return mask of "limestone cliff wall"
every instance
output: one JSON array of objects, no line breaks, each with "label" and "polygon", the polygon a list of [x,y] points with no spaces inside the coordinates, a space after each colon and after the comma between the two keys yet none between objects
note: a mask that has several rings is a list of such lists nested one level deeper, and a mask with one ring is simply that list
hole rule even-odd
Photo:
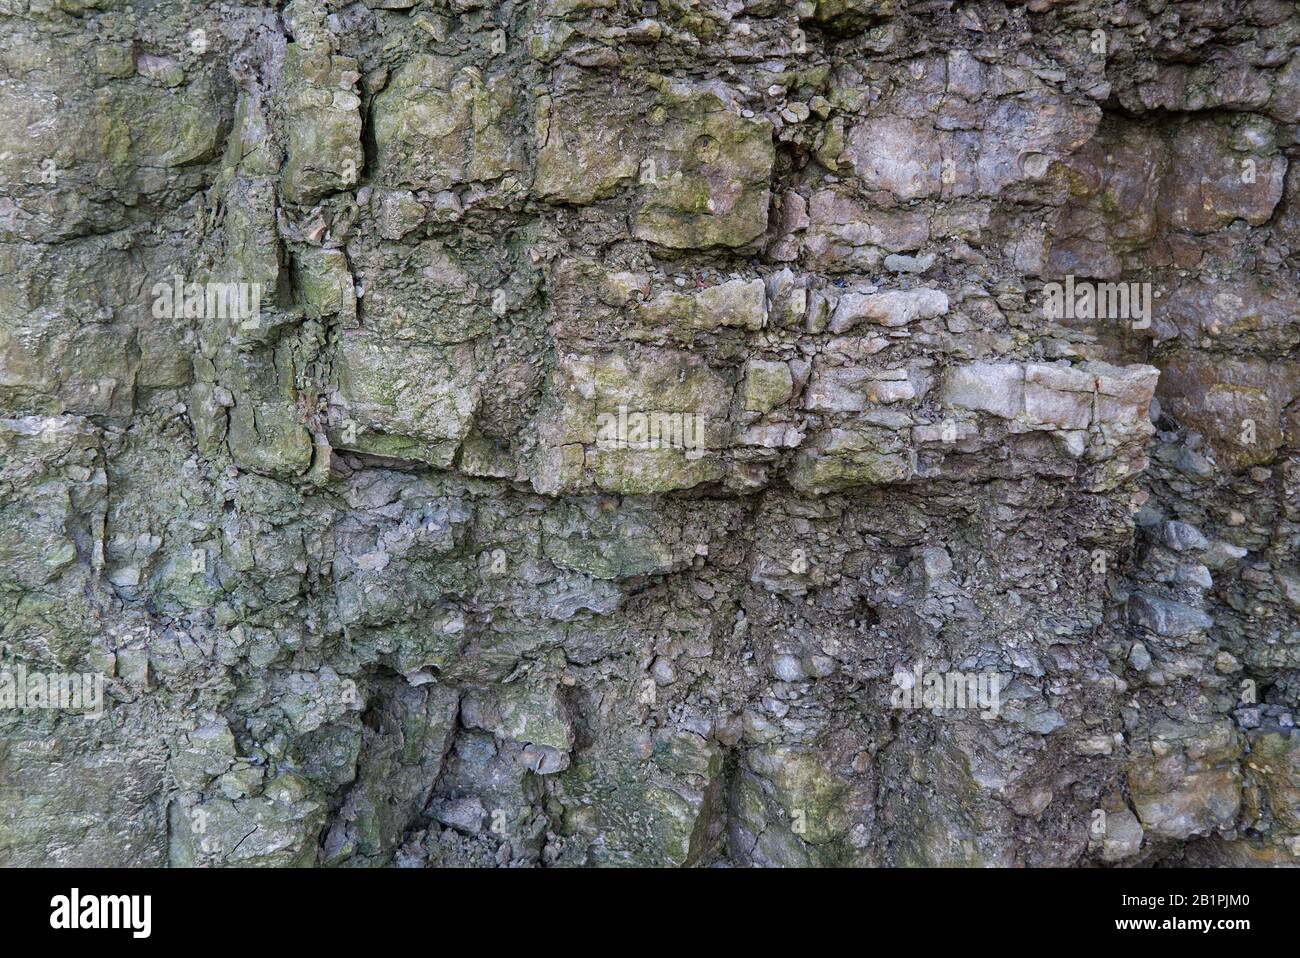
[{"label": "limestone cliff wall", "polygon": [[0,0],[0,865],[904,865],[1295,864],[1300,855],[1300,171],[1300,10],[1284,0],[657,0],[296,0],[284,3]]}]

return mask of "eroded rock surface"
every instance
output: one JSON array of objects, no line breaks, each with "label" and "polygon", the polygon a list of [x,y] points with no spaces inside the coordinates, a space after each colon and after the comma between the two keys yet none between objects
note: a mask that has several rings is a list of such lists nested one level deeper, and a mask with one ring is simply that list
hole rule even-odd
[{"label": "eroded rock surface", "polygon": [[[1300,17],[1286,2],[917,3],[906,0],[297,0],[277,6],[19,0],[0,18],[0,626],[0,864],[234,866],[1279,865],[1300,863]],[[29,693],[51,675],[86,694]]]}]

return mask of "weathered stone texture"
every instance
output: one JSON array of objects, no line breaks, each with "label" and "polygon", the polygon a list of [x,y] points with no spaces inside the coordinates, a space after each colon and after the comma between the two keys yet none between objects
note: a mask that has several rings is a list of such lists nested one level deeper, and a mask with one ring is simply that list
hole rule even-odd
[{"label": "weathered stone texture", "polygon": [[[0,623],[0,864],[235,866],[839,866],[1296,864],[1300,850],[1300,13],[1280,3],[923,3],[906,0],[487,0],[160,4],[0,2]],[[13,700],[18,670],[102,681],[100,716]]]}]

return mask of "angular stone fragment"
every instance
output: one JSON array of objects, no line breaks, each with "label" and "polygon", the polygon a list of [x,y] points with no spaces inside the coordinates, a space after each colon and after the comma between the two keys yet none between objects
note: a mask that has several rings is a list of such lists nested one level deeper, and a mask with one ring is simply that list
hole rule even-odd
[{"label": "angular stone fragment", "polygon": [[218,798],[206,799],[188,808],[176,800],[169,807],[170,836],[169,863],[172,867],[218,866],[231,867],[305,867],[316,863],[318,834],[325,821],[325,807],[303,779],[291,773],[286,773],[267,785],[264,796],[233,800]]},{"label": "angular stone fragment", "polygon": [[759,279],[747,281],[738,279],[706,288],[695,294],[669,292],[654,298],[641,307],[640,314],[644,321],[655,323],[670,323],[680,328],[707,331],[723,327],[753,330],[761,329],[767,321],[766,285]]},{"label": "angular stone fragment", "polygon": [[766,322],[766,288],[762,280],[757,279],[750,281],[736,280],[705,289],[696,297],[696,311],[700,328],[711,329],[719,326],[736,327],[754,330],[762,328]]},{"label": "angular stone fragment", "polygon": [[1098,422],[1145,422],[1161,371],[1151,366],[1136,364],[1120,367],[1096,361],[1083,364],[1083,369],[1096,376],[1096,394],[1095,417]]},{"label": "angular stone fragment", "polygon": [[308,308],[317,316],[339,314],[345,322],[356,317],[356,294],[352,275],[349,270],[346,255],[340,250],[313,249],[301,253],[297,259],[296,285],[305,298]]},{"label": "angular stone fragment", "polygon": [[810,410],[824,412],[837,412],[860,411],[867,407],[864,387],[871,377],[868,370],[851,367],[830,367],[816,371],[804,397],[804,406]]},{"label": "angular stone fragment", "polygon": [[621,109],[598,109],[593,99],[580,95],[555,97],[547,95],[540,98],[537,106],[536,139],[538,144],[537,167],[533,190],[542,200],[586,204],[611,195],[617,188],[634,180],[640,169],[640,159],[629,147],[628,134],[637,120]]},{"label": "angular stone fragment", "polygon": [[404,61],[384,90],[375,97],[370,108],[376,148],[376,176],[387,186],[444,190],[461,183],[494,181],[522,167],[517,142],[507,131],[507,124],[514,107],[514,92],[508,78],[486,77],[474,66],[459,67],[449,58],[427,54],[415,54]]},{"label": "angular stone fragment", "polygon": [[694,354],[668,349],[625,350],[597,355],[569,354],[561,357],[548,387],[551,404],[544,408],[539,430],[542,445],[534,485],[542,493],[594,485],[613,492],[656,492],[688,487],[722,477],[715,451],[724,447],[730,432],[728,417],[733,386]]},{"label": "angular stone fragment", "polygon": [[654,516],[628,502],[616,511],[609,511],[607,504],[600,500],[586,500],[575,506],[564,505],[547,512],[542,521],[542,551],[557,566],[603,579],[616,579],[640,575],[661,574],[688,563],[695,553],[692,545],[686,551],[671,539],[668,530],[654,522]]},{"label": "angular stone fragment", "polygon": [[1163,365],[1158,392],[1162,407],[1184,424],[1196,429],[1210,439],[1218,456],[1235,469],[1270,461],[1277,450],[1288,441],[1291,423],[1282,414],[1300,393],[1300,364],[1256,358],[1221,359],[1180,351],[1170,356]]},{"label": "angular stone fragment", "polygon": [[811,196],[807,246],[819,268],[835,272],[873,269],[879,265],[885,254],[919,249],[929,241],[931,234],[930,219],[924,212],[907,208],[884,210],[870,208],[842,193],[827,189],[818,191]]},{"label": "angular stone fragment", "polygon": [[467,436],[481,397],[472,362],[466,354],[434,347],[407,346],[401,349],[362,331],[350,331],[341,338],[336,360],[341,411],[333,440],[336,446],[400,458],[418,459],[442,467],[449,466],[461,441]]},{"label": "angular stone fragment", "polygon": [[438,821],[467,835],[476,835],[481,831],[486,813],[478,798],[470,797],[440,803],[435,812]]},{"label": "angular stone fragment", "polygon": [[1024,409],[1024,367],[1011,363],[971,363],[953,369],[944,380],[943,401],[949,406],[986,412],[1008,419],[1016,417]]},{"label": "angular stone fragment", "polygon": [[535,684],[529,685],[520,684],[493,690],[490,694],[469,693],[462,702],[462,721],[467,727],[484,729],[511,743],[517,761],[539,774],[551,774],[562,771],[569,766],[574,740],[574,732],[565,706],[554,687]]},{"label": "angular stone fragment", "polygon": [[909,400],[915,398],[916,392],[905,370],[882,370],[876,371],[853,367],[818,367],[803,399],[807,409],[824,412],[855,412],[880,404]]},{"label": "angular stone fragment", "polygon": [[790,482],[797,490],[818,494],[859,486],[903,481],[912,475],[914,467],[898,433],[885,429],[867,427],[855,429],[832,428],[804,444],[797,455],[789,475]]},{"label": "angular stone fragment", "polygon": [[1117,862],[1136,855],[1141,847],[1144,835],[1141,824],[1135,815],[1127,808],[1107,812],[1105,824],[1105,834],[1102,845],[1102,860],[1109,862]]},{"label": "angular stone fragment", "polygon": [[1085,372],[1063,365],[1028,364],[1025,368],[1025,414],[1030,421],[1050,424],[1062,429],[1086,429],[1091,420],[1092,413],[1094,377]]},{"label": "angular stone fragment", "polygon": [[[850,129],[842,152],[832,158],[833,168],[850,167],[868,190],[884,190],[902,202],[937,196],[995,195],[1015,184],[1043,179],[1054,161],[1066,158],[1093,135],[1101,114],[1094,104],[1074,102],[1039,82],[1032,82],[1033,95],[1001,98],[987,109],[972,112],[953,107],[963,129],[953,133],[951,117],[915,119],[891,110],[864,120]],[[978,99],[983,87],[999,81],[1013,84],[1025,82],[995,66],[987,78],[970,76],[976,89],[964,92],[972,99]]]},{"label": "angular stone fragment", "polygon": [[353,857],[382,865],[391,858],[427,803],[456,728],[458,697],[456,690],[438,683],[414,687],[394,681],[373,703],[368,716],[357,773],[332,829],[323,840],[326,861],[339,861]]},{"label": "angular stone fragment", "polygon": [[1272,730],[1255,732],[1250,735],[1250,754],[1245,765],[1262,783],[1268,798],[1270,810],[1275,820],[1292,833],[1300,832],[1300,736],[1293,730]]},{"label": "angular stone fragment", "polygon": [[1128,608],[1130,621],[1162,637],[1184,637],[1209,628],[1214,624],[1212,617],[1199,610],[1178,602],[1138,592],[1129,597]]},{"label": "angular stone fragment", "polygon": [[1243,743],[1229,721],[1205,725],[1183,724],[1161,721],[1154,729],[1151,754],[1134,760],[1128,769],[1128,781],[1132,800],[1147,834],[1160,838],[1181,839],[1232,826],[1241,806],[1242,777],[1237,764]]},{"label": "angular stone fragment", "polygon": [[841,159],[847,160],[867,188],[887,190],[899,199],[905,201],[939,194],[941,187],[941,176],[943,163],[942,140],[931,126],[901,117],[870,118],[855,126],[849,134],[847,148]]},{"label": "angular stone fragment", "polygon": [[279,377],[273,363],[260,361],[241,353],[236,364],[223,370],[223,378],[233,392],[233,404],[229,410],[229,422],[226,438],[231,457],[242,466],[255,472],[282,477],[302,474],[309,467],[313,453],[311,437],[286,385]]},{"label": "angular stone fragment", "polygon": [[282,187],[285,198],[294,203],[310,204],[330,192],[348,188],[357,182],[364,160],[360,139],[361,132],[360,99],[351,88],[358,77],[356,61],[292,43],[286,52],[285,69],[291,80],[287,109],[290,116],[287,160],[282,176]]},{"label": "angular stone fragment", "polygon": [[771,123],[760,117],[743,117],[724,87],[662,83],[648,122],[620,100],[608,104],[608,90],[542,96],[537,109],[538,169],[533,191],[544,200],[583,204],[609,197],[620,187],[636,181],[638,197],[632,223],[633,236],[671,248],[740,247],[755,242],[767,228],[767,211],[774,152]]},{"label": "angular stone fragment", "polygon": [[714,90],[677,87],[663,91],[667,118],[649,147],[646,159],[653,165],[653,174],[641,188],[641,200],[633,219],[633,235],[670,248],[740,247],[756,241],[766,229],[774,153],[770,122],[759,118],[745,119]]},{"label": "angular stone fragment", "polygon": [[1195,120],[1178,129],[1170,145],[1171,163],[1161,193],[1158,213],[1175,228],[1203,232],[1219,229],[1239,218],[1257,226],[1268,220],[1282,195],[1287,163],[1281,154],[1263,155],[1235,152],[1229,144],[1229,131],[1222,125],[1207,120]]},{"label": "angular stone fragment", "polygon": [[850,32],[860,28],[876,19],[890,16],[896,13],[898,8],[895,0],[813,0],[813,16],[818,23],[826,25],[838,30]]},{"label": "angular stone fragment", "polygon": [[828,327],[831,333],[842,333],[865,321],[888,327],[904,326],[916,319],[932,318],[948,313],[948,296],[940,290],[920,289],[874,293],[848,293],[842,296]]},{"label": "angular stone fragment", "polygon": [[1163,536],[1165,544],[1170,548],[1179,552],[1204,550],[1209,546],[1209,542],[1199,530],[1187,523],[1179,521],[1166,522],[1163,528]]},{"label": "angular stone fragment", "polygon": [[777,361],[751,360],[745,366],[741,397],[743,408],[747,411],[766,413],[788,401],[793,393],[793,379],[788,363]]},{"label": "angular stone fragment", "polygon": [[577,753],[572,767],[558,777],[563,786],[563,834],[576,837],[601,836],[601,840],[587,841],[585,853],[574,851],[573,860],[593,865],[659,865],[688,866],[700,862],[718,839],[723,817],[723,753],[717,744],[690,730],[669,728],[641,737],[613,722],[601,722],[592,746]]}]

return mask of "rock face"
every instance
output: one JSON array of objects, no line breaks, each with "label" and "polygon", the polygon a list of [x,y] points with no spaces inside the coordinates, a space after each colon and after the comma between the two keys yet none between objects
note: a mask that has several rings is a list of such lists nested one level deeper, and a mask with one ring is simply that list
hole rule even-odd
[{"label": "rock face", "polygon": [[0,568],[0,865],[697,866],[1300,864],[1300,273],[1300,13],[1282,3],[941,4],[886,0],[300,0],[272,5],[41,2],[0,14]]}]

